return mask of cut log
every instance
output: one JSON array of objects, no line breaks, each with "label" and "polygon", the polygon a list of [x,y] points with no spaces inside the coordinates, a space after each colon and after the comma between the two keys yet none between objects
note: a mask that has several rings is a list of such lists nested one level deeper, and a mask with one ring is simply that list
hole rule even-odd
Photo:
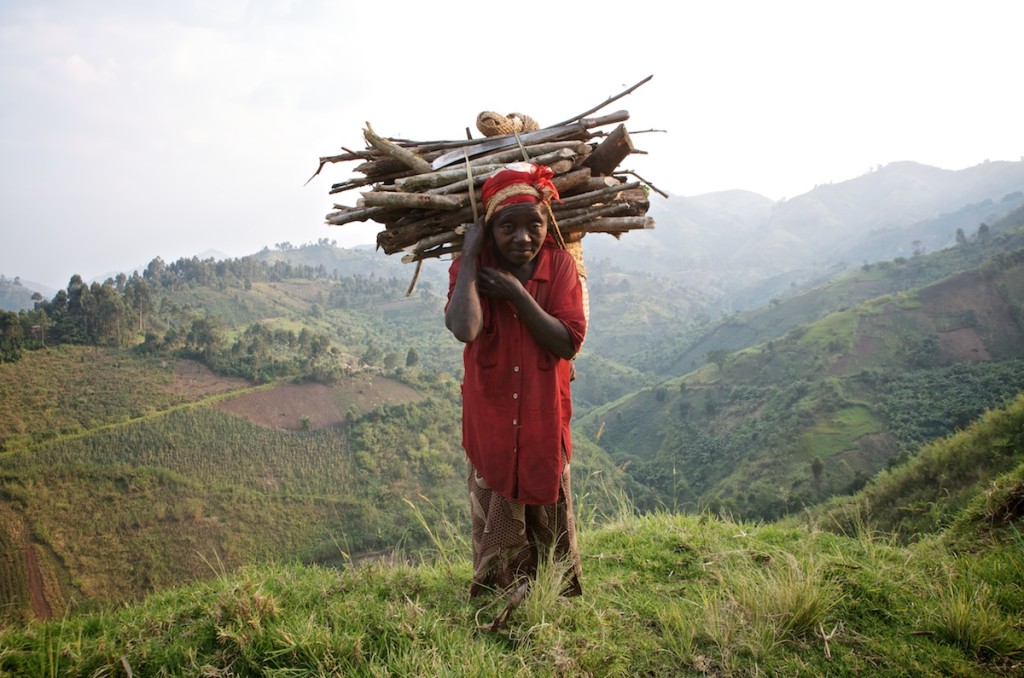
[{"label": "cut log", "polygon": [[585,166],[590,167],[595,175],[607,175],[613,173],[623,160],[635,150],[625,126],[620,124],[612,133],[601,142],[586,161]]}]

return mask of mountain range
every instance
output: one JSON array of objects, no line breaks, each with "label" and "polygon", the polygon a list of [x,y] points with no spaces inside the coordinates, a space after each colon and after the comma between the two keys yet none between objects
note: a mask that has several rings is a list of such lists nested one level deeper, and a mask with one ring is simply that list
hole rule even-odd
[{"label": "mountain range", "polygon": [[628,233],[618,241],[606,236],[592,236],[584,242],[587,260],[606,259],[621,268],[664,276],[676,280],[710,300],[716,310],[726,313],[769,302],[771,298],[828,278],[844,268],[936,250],[954,243],[958,227],[969,233],[1024,203],[1024,161],[986,163],[958,171],[945,170],[913,162],[897,162],[841,183],[821,185],[804,194],[778,203],[748,191],[728,191],[688,197],[652,195],[650,213],[656,222],[654,229]]}]

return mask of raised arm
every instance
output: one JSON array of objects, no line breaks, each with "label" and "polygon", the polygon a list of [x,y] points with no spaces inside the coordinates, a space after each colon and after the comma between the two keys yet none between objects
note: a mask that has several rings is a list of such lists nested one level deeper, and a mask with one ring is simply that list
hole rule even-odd
[{"label": "raised arm", "polygon": [[484,241],[484,227],[480,219],[466,231],[456,281],[448,302],[445,313],[445,325],[459,341],[465,343],[473,341],[479,334],[483,325],[483,316],[478,283],[478,257]]}]

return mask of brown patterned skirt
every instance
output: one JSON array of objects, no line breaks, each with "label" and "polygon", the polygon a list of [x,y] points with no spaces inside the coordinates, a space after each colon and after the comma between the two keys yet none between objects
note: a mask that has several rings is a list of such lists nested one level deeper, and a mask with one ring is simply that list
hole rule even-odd
[{"label": "brown patterned skirt", "polygon": [[561,480],[558,502],[551,505],[526,505],[510,501],[493,491],[477,473],[475,467],[467,459],[467,479],[471,506],[472,528],[473,574],[470,595],[475,596],[487,591],[507,590],[535,577],[539,560],[552,554],[556,560],[569,562],[564,589],[565,595],[581,595],[581,566],[571,496],[569,465],[565,464]]}]

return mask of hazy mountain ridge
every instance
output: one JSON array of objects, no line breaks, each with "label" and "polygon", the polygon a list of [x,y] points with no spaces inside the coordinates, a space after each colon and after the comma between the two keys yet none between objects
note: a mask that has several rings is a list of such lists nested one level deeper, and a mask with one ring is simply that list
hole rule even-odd
[{"label": "hazy mountain ridge", "polygon": [[805,194],[777,203],[747,191],[729,191],[693,197],[652,195],[650,214],[655,218],[655,229],[625,234],[618,243],[609,238],[592,237],[584,242],[587,258],[607,258],[622,268],[672,277],[717,300],[725,312],[763,303],[792,285],[801,286],[846,267],[911,255],[915,244],[928,251],[953,243],[957,227],[971,234],[979,225],[978,219],[994,219],[1024,203],[1024,162],[1000,161],[953,172],[912,162],[893,163],[852,180],[819,186]]}]

